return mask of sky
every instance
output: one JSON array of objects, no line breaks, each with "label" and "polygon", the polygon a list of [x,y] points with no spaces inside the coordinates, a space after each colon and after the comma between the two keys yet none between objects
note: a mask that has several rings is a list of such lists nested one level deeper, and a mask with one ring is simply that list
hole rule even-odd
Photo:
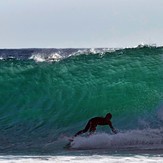
[{"label": "sky", "polygon": [[0,0],[0,48],[94,48],[105,47],[109,48],[122,47],[132,47],[142,43],[147,44],[156,44],[159,46],[163,45],[163,0]]}]

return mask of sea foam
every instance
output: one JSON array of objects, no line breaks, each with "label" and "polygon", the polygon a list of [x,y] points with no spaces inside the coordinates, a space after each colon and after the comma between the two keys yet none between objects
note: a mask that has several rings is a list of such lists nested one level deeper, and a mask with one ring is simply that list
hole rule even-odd
[{"label": "sea foam", "polygon": [[143,149],[144,148],[157,148],[162,149],[163,147],[163,137],[162,139],[163,128],[159,128],[161,129],[151,129],[137,130],[133,130],[120,132],[117,134],[97,133],[93,135],[87,137],[83,137],[81,136],[75,138],[73,142],[71,144],[72,148],[77,149],[105,149],[103,148],[112,149],[120,149],[134,148],[138,147]]}]

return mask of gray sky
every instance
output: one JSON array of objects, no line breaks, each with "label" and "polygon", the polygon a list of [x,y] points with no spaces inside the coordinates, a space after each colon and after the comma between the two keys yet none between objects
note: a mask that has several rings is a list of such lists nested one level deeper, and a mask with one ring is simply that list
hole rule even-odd
[{"label": "gray sky", "polygon": [[51,48],[49,47],[58,48],[95,47],[120,47],[135,46],[143,42],[148,44],[155,43],[158,45],[163,45],[163,0],[0,0],[0,48]]}]

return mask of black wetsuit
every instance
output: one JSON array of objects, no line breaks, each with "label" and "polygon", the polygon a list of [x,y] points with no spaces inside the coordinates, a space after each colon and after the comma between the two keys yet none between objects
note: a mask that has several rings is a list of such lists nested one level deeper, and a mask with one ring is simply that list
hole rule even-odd
[{"label": "black wetsuit", "polygon": [[86,132],[89,130],[89,132],[94,132],[96,129],[97,125],[109,125],[112,130],[114,129],[110,120],[105,119],[107,118],[99,117],[95,117],[91,119],[90,119],[87,124],[85,128],[82,130],[81,130],[74,135],[77,136]]}]

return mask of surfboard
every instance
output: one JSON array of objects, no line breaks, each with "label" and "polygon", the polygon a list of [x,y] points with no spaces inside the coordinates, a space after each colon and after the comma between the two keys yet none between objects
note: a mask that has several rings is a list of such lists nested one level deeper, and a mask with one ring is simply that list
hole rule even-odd
[{"label": "surfboard", "polygon": [[71,147],[71,143],[73,142],[73,138],[68,139],[69,142],[63,147],[66,149],[70,149]]}]

